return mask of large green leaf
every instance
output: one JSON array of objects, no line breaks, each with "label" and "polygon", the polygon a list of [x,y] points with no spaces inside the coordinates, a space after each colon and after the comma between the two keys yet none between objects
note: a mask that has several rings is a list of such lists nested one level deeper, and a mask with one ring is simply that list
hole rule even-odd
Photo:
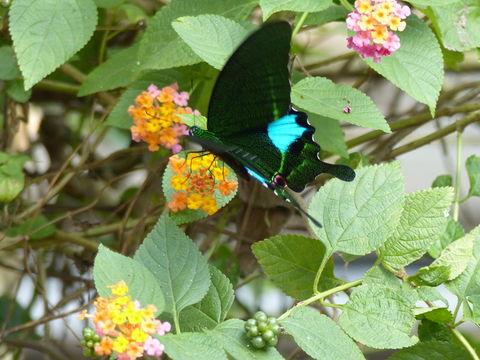
[{"label": "large green leaf", "polygon": [[[349,12],[344,6],[334,4],[322,11],[310,13],[305,20],[304,25],[312,25],[317,26],[333,21],[341,20],[345,20],[345,19]],[[298,14],[297,17],[298,18],[303,14]]]},{"label": "large green leaf", "polygon": [[458,222],[453,219],[454,218],[449,217],[448,220],[447,225],[443,233],[440,237],[435,238],[433,243],[428,252],[430,256],[436,258],[440,255],[444,248],[454,241],[464,236],[465,232],[463,226]]},{"label": "large green leaf", "polygon": [[192,241],[180,230],[165,213],[159,219],[154,227],[137,251],[134,258],[145,265],[154,275],[163,291],[166,299],[166,311],[173,314],[178,313],[187,306],[197,303],[205,296],[210,286],[210,278],[207,263]]},{"label": "large green leaf", "polygon": [[448,220],[447,216],[453,197],[453,188],[447,187],[434,188],[413,193],[406,196],[404,208],[399,225],[385,243],[381,251],[383,262],[393,267],[403,267],[418,259],[427,252],[434,240],[442,234],[446,226]]},{"label": "large green leaf", "polygon": [[216,15],[201,15],[197,16],[180,17],[171,24],[178,34],[200,58],[215,68],[220,69],[222,68],[230,56],[246,36],[248,32],[241,25],[225,17]]},{"label": "large green leaf", "polygon": [[314,140],[321,145],[322,150],[337,154],[343,157],[348,157],[347,147],[344,138],[344,134],[341,128],[339,121],[313,113],[309,114],[309,121],[315,128]]},{"label": "large green leaf", "polygon": [[469,355],[465,350],[465,349],[455,343],[439,341],[431,341],[429,342],[421,342],[412,347],[401,350],[389,357],[388,360],[451,360],[470,359]]},{"label": "large green leaf", "polygon": [[328,317],[309,307],[301,307],[296,309],[285,319],[281,321],[281,325],[285,328],[286,332],[294,337],[295,342],[311,357],[318,360],[347,360],[365,359],[362,353],[356,345],[335,322]]},{"label": "large green leaf", "polygon": [[389,288],[382,288],[377,286],[363,285],[353,291],[349,301],[344,306],[344,310],[339,319],[340,324],[347,333],[356,340],[368,346],[379,349],[390,348],[399,348],[411,346],[417,342],[416,336],[410,336],[415,320],[410,303],[401,295]]},{"label": "large green leaf", "polygon": [[25,162],[29,160],[29,156],[18,154],[8,154],[0,151],[0,202],[10,202],[17,196],[18,196],[23,189],[24,185],[24,179],[23,166]]},{"label": "large green leaf", "polygon": [[365,274],[363,280],[363,284],[368,285],[380,287],[385,287],[389,288],[393,290],[398,294],[402,296],[413,306],[419,298],[417,293],[411,286],[400,280],[394,275],[382,267],[377,265],[369,269]]},{"label": "large green leaf", "polygon": [[137,43],[116,53],[109,58],[102,64],[94,69],[87,77],[80,88],[77,96],[82,96],[94,93],[96,92],[109,90],[128,85],[138,73],[140,70],[138,59],[138,54],[139,44]]},{"label": "large green leaf", "polygon": [[159,338],[160,342],[165,345],[165,352],[172,360],[227,360],[226,354],[211,335],[200,333],[182,333],[180,334],[168,334]]},{"label": "large green leaf", "polygon": [[[321,77],[310,77],[302,80],[295,84],[292,88],[292,102],[299,107],[308,111],[340,121],[345,121],[357,125],[368,128],[381,130],[385,132],[391,132],[390,128],[383,116],[369,97],[361,91],[346,85],[333,83],[331,80]],[[351,113],[344,112],[344,108],[348,103],[351,108]]]},{"label": "large green leaf", "polygon": [[314,231],[322,242],[327,245],[327,253],[339,251],[355,255],[364,255],[379,248],[386,240],[398,224],[402,209],[404,193],[404,184],[398,162],[366,167],[358,170],[354,182],[344,182],[337,179],[331,180],[318,191],[313,198],[308,210],[311,215],[323,224],[323,228],[313,227]]},{"label": "large green leaf", "polygon": [[14,52],[11,46],[0,46],[0,80],[11,80],[16,78],[20,73],[15,56]]},{"label": "large green leaf", "polygon": [[407,25],[405,31],[399,33],[401,44],[401,48],[389,56],[383,57],[381,62],[375,63],[370,59],[364,59],[368,64],[371,67],[399,88],[421,103],[428,105],[432,114],[435,112],[436,102],[443,83],[444,74],[442,54],[437,39],[429,27],[415,15],[411,15],[406,19]]},{"label": "large green leaf", "polygon": [[21,71],[25,79],[25,89],[29,89],[35,84],[49,74],[66,61],[86,44],[94,32],[97,21],[97,12],[96,7],[92,0],[15,0],[10,10],[10,32],[13,39],[14,48]]},{"label": "large green leaf", "polygon": [[211,279],[211,285],[206,295],[199,303],[186,307],[180,314],[180,323],[182,331],[199,331],[203,329],[212,329],[225,319],[234,300],[234,295],[232,285],[226,276],[211,264],[209,268]]},{"label": "large green leaf", "polygon": [[262,9],[263,13],[263,20],[267,20],[271,15],[277,12],[284,11],[309,12],[317,12],[325,9],[332,5],[332,0],[324,0],[320,1],[316,0],[260,0],[260,5]]},{"label": "large green leaf", "polygon": [[[475,155],[471,155],[466,161],[466,167],[468,175],[470,182],[470,187],[468,195],[471,196],[480,196],[480,157]],[[480,8],[479,11],[480,13]]]},{"label": "large green leaf", "polygon": [[436,322],[440,324],[445,324],[449,323],[453,321],[453,314],[445,307],[426,307],[422,308],[417,308],[413,310],[417,319],[427,319]]},{"label": "large green leaf", "polygon": [[480,46],[480,2],[477,0],[458,0],[453,3],[449,3],[444,6],[433,6],[432,10],[435,16],[434,23],[438,29],[443,44],[448,50],[463,51],[469,50]]},{"label": "large green leaf", "polygon": [[[316,274],[321,264],[323,258],[326,256],[324,244],[317,240],[297,235],[280,235],[255,243],[252,247],[253,252],[269,279],[286,294],[298,300],[303,300],[313,295],[313,286]],[[328,289],[336,285],[333,273],[333,262],[329,261],[323,271],[319,284],[319,291]]]},{"label": "large green leaf", "polygon": [[236,21],[243,21],[257,4],[259,0],[224,0],[220,1],[202,0],[175,0],[160,9],[151,20],[147,29],[141,41],[140,50],[140,58],[142,62],[141,66],[145,69],[164,69],[181,66],[194,64],[200,62],[201,58],[195,54],[189,46],[180,38],[171,25],[174,20],[180,17],[187,16],[195,16],[205,14],[212,14],[224,16]]},{"label": "large green leaf", "polygon": [[237,319],[232,319],[218,325],[215,329],[207,331],[208,334],[214,337],[216,341],[220,344],[230,357],[236,360],[282,360],[283,358],[274,347],[267,347],[266,349],[256,350],[248,341],[244,328],[244,322]]},{"label": "large green leaf", "polygon": [[96,289],[100,296],[107,298],[112,295],[109,286],[117,284],[121,280],[125,281],[129,289],[128,294],[134,300],[138,300],[143,308],[150,303],[156,306],[159,314],[164,311],[165,302],[163,294],[154,276],[147,268],[137,261],[128,257],[112,251],[100,244],[99,250],[95,259],[93,272]]}]

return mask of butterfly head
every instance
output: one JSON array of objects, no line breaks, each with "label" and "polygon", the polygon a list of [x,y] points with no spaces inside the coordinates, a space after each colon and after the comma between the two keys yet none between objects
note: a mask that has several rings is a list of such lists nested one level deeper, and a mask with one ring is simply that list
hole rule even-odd
[{"label": "butterfly head", "polygon": [[201,131],[201,129],[197,126],[193,126],[189,128],[189,134],[190,136],[194,136],[198,135]]}]

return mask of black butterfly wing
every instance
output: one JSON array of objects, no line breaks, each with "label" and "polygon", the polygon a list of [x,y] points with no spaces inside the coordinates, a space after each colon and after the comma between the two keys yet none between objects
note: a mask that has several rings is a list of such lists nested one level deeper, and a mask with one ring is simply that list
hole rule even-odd
[{"label": "black butterfly wing", "polygon": [[223,137],[265,125],[287,114],[290,106],[290,90],[288,66],[291,35],[291,26],[286,22],[273,22],[265,25],[246,39],[232,55],[218,76],[209,104],[207,129],[218,136]]}]

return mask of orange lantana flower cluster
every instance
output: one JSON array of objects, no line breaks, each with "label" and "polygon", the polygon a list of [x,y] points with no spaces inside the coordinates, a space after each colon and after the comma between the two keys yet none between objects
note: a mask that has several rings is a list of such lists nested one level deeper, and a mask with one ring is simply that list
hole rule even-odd
[{"label": "orange lantana flower cluster", "polygon": [[200,209],[211,215],[218,211],[219,206],[214,195],[217,189],[224,196],[228,196],[237,189],[237,182],[234,180],[227,180],[229,173],[229,169],[218,161],[216,156],[212,154],[203,155],[196,153],[189,153],[186,158],[175,155],[170,157],[169,164],[173,173],[171,180],[171,187],[176,191],[172,197],[172,201],[168,203],[169,208],[175,212],[188,208],[194,210]]},{"label": "orange lantana flower cluster", "polygon": [[154,305],[148,305],[144,308],[140,307],[139,301],[132,301],[131,297],[127,295],[128,291],[128,287],[123,280],[115,285],[109,286],[113,295],[106,299],[99,297],[95,300],[94,305],[96,309],[93,315],[89,315],[86,310],[81,313],[79,317],[81,319],[88,317],[93,319],[96,334],[98,334],[100,341],[94,345],[94,351],[96,355],[108,355],[121,360],[130,360],[139,358],[144,355],[155,356],[159,356],[163,353],[164,347],[159,340],[151,335],[156,334],[161,336],[170,331],[171,327],[170,323],[155,319],[154,314],[158,311]]},{"label": "orange lantana flower cluster", "polygon": [[142,92],[135,100],[136,106],[132,105],[129,107],[128,112],[133,118],[135,125],[131,127],[132,139],[137,142],[143,141],[149,144],[149,150],[154,151],[158,150],[160,145],[171,150],[175,153],[179,152],[181,148],[179,141],[179,137],[188,133],[187,127],[183,121],[176,114],[200,114],[197,110],[193,110],[188,106],[189,94],[186,92],[178,92],[178,86],[175,82],[174,84],[159,89],[154,85],[150,85],[147,91]]}]

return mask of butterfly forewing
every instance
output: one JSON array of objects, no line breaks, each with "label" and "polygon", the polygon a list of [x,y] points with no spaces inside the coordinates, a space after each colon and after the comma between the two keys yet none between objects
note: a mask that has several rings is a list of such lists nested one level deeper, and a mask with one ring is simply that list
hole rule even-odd
[{"label": "butterfly forewing", "polygon": [[230,58],[219,75],[212,94],[208,111],[208,130],[221,137],[263,126],[279,118],[288,112],[290,104],[290,89],[288,67],[291,33],[291,26],[285,22],[277,22],[266,25],[246,39]]}]

